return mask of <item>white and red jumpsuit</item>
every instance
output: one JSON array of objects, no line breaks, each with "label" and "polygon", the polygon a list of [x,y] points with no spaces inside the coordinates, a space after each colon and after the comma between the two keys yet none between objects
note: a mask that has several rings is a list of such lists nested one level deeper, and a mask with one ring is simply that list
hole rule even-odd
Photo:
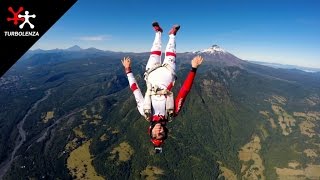
[{"label": "white and red jumpsuit", "polygon": [[[149,74],[147,81],[153,85],[156,85],[157,87],[171,91],[175,80],[175,77],[171,71],[165,67],[161,66]],[[191,89],[196,72],[196,68],[192,68],[188,74],[179,92],[174,101],[174,116],[177,116],[181,109],[186,97]],[[151,121],[158,121],[164,118],[166,114],[166,95],[151,95],[152,113],[152,117]],[[146,70],[153,67],[157,64],[161,64],[161,32],[156,32],[154,41],[151,50],[151,54],[149,58],[148,62],[146,66]],[[137,103],[137,107],[141,115],[145,117],[143,106],[144,108],[144,98],[133,74],[130,70],[127,74],[128,81]],[[174,72],[176,68],[176,48],[175,35],[169,35],[169,40],[165,52],[165,57],[163,63],[169,65]]]}]

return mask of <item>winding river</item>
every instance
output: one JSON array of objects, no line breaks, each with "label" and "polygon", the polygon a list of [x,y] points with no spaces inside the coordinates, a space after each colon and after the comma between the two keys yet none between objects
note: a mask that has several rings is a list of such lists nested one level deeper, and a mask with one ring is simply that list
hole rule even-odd
[{"label": "winding river", "polygon": [[16,140],[14,150],[12,151],[10,156],[1,164],[0,165],[0,178],[1,180],[11,166],[16,156],[16,153],[26,140],[26,132],[23,128],[25,122],[29,115],[33,113],[37,108],[40,103],[48,98],[51,94],[51,89],[50,89],[45,92],[45,96],[40,99],[32,105],[32,106],[25,115],[22,120],[18,123],[17,128],[19,132],[18,138]]}]

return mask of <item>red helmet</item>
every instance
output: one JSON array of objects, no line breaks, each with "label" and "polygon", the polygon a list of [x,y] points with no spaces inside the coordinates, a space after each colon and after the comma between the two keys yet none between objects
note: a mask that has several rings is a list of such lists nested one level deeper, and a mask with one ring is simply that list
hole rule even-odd
[{"label": "red helmet", "polygon": [[159,147],[163,145],[164,141],[165,140],[152,138],[150,141],[152,142],[155,147]]},{"label": "red helmet", "polygon": [[161,139],[157,139],[153,137],[152,136],[152,130],[154,127],[156,123],[152,123],[149,127],[148,132],[151,138],[151,140],[150,140],[153,144],[156,147],[160,147],[164,144],[164,140],[167,138],[168,130],[164,124],[163,125],[164,130],[165,134],[163,138]]}]

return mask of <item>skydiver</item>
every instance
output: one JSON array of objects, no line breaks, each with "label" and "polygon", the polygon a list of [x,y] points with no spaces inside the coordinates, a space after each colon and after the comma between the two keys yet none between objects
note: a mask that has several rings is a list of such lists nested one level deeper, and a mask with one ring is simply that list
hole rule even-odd
[{"label": "skydiver", "polygon": [[131,70],[131,57],[124,57],[122,61],[129,83],[131,89],[134,95],[137,105],[137,107],[140,113],[150,124],[148,131],[152,142],[157,153],[162,152],[162,146],[168,135],[167,123],[174,117],[176,117],[180,111],[183,104],[192,86],[196,74],[197,68],[203,63],[203,58],[198,55],[193,58],[191,62],[192,67],[185,80],[174,101],[172,90],[176,77],[175,73],[176,65],[176,35],[181,25],[174,25],[169,32],[169,39],[165,51],[165,57],[163,63],[161,63],[161,36],[163,31],[158,22],[153,22],[152,25],[155,32],[155,37],[152,45],[151,52],[146,67],[146,71],[143,75],[147,85],[145,96],[143,96]]}]

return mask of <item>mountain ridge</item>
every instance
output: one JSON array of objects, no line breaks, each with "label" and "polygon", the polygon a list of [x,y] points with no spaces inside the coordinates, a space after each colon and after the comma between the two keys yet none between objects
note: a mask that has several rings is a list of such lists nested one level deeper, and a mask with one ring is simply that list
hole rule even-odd
[{"label": "mountain ridge", "polygon": [[[229,61],[228,63],[224,62],[220,64],[222,65],[226,65],[233,66],[231,65],[240,66],[243,62],[243,61],[257,64],[275,68],[290,69],[296,69],[301,70],[307,72],[320,72],[320,68],[307,67],[303,66],[284,64],[261,61],[244,60],[237,57],[231,53],[225,50],[219,46],[215,44],[208,48],[191,52],[183,52],[185,53],[178,52],[178,54],[186,54],[195,55],[197,54],[205,56],[203,57],[211,56],[215,56],[216,62],[222,59],[226,60],[227,58]],[[55,52],[62,52],[67,51],[71,52],[78,51],[82,51],[88,53],[102,53],[100,54],[109,53],[123,53],[142,54],[149,53],[147,52],[142,52],[138,53],[132,52],[121,52],[117,51],[103,50],[96,48],[92,47],[88,48],[82,48],[78,45],[74,45],[70,47],[63,49],[57,49],[59,48],[47,50],[39,49],[29,50],[26,54],[42,53]]]}]

